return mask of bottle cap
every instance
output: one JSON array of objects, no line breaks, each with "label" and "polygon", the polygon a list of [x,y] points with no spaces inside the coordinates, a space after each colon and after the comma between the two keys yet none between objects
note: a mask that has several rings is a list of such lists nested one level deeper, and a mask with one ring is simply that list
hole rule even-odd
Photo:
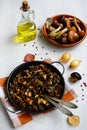
[{"label": "bottle cap", "polygon": [[25,0],[22,2],[22,7],[20,8],[24,11],[26,11],[31,7],[28,5],[28,1],[26,0]]}]

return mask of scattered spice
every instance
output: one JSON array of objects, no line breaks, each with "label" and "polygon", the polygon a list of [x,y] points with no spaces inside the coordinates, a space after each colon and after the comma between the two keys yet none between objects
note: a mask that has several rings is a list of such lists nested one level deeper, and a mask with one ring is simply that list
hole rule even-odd
[{"label": "scattered spice", "polygon": [[34,47],[34,44],[31,46]]},{"label": "scattered spice", "polygon": [[78,102],[78,100],[75,101]]},{"label": "scattered spice", "polygon": [[84,100],[84,98],[81,99]]},{"label": "scattered spice", "polygon": [[54,49],[53,52],[56,52]]},{"label": "scattered spice", "polygon": [[26,44],[23,45],[26,46]]},{"label": "scattered spice", "polygon": [[83,82],[83,84],[86,88],[87,87],[87,83],[85,82]]},{"label": "scattered spice", "polygon": [[82,83],[80,86],[83,87]]},{"label": "scattered spice", "polygon": [[81,74],[84,76],[86,74]]},{"label": "scattered spice", "polygon": [[40,58],[43,59],[43,57]]},{"label": "scattered spice", "polygon": [[45,54],[48,55],[48,53]]},{"label": "scattered spice", "polygon": [[81,90],[84,91],[84,89]]}]

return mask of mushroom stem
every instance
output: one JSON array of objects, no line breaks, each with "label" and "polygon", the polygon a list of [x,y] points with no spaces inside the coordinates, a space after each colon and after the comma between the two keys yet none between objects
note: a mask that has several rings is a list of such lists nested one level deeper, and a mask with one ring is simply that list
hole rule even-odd
[{"label": "mushroom stem", "polygon": [[66,25],[70,30],[71,26],[71,22],[69,18],[65,18],[66,22]]},{"label": "mushroom stem", "polygon": [[47,18],[46,21],[46,28],[49,29],[49,28],[53,22],[52,18]]},{"label": "mushroom stem", "polygon": [[78,23],[76,17],[75,19],[74,17],[73,22],[77,28],[78,29],[78,33],[80,37],[83,37],[85,34],[84,30],[82,30]]},{"label": "mushroom stem", "polygon": [[61,37],[61,35],[62,35],[69,30],[68,29],[67,27],[63,29],[58,32],[56,37],[57,39]]},{"label": "mushroom stem", "polygon": [[58,34],[58,33],[63,26],[62,24],[59,24],[59,27],[56,29],[55,29],[49,33],[49,36],[53,38],[55,38]]},{"label": "mushroom stem", "polygon": [[81,32],[81,29],[77,22],[77,19],[75,18],[73,18],[73,22],[77,28],[79,32],[80,30]]}]

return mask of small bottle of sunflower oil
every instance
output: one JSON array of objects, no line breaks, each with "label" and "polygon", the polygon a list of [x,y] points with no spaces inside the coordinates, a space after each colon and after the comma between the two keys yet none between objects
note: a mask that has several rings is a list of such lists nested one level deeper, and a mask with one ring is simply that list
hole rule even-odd
[{"label": "small bottle of sunflower oil", "polygon": [[16,42],[20,43],[24,43],[35,39],[36,37],[36,25],[34,21],[32,19],[36,18],[35,17],[35,13],[34,10],[31,10],[29,4],[28,6],[28,1],[23,1],[22,3],[22,7],[20,8],[22,12],[22,17],[20,21],[17,26],[17,35],[15,41],[16,39]]}]

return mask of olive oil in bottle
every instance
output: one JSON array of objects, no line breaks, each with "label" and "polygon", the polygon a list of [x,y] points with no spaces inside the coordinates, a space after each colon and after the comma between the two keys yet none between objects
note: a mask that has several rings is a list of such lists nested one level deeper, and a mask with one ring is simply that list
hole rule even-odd
[{"label": "olive oil in bottle", "polygon": [[28,4],[28,1],[24,1],[23,0],[21,9],[22,11],[22,18],[17,27],[17,31],[16,42],[21,43],[27,42],[35,39],[36,37],[36,26],[34,22],[35,21],[33,21],[30,19],[32,15],[34,19],[34,13],[36,13],[32,10],[30,10],[30,8]]}]

